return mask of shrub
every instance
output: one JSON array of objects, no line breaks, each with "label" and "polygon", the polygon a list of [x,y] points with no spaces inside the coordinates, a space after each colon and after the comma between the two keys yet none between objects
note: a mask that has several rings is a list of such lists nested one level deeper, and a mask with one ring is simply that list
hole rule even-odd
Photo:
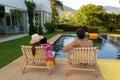
[{"label": "shrub", "polygon": [[35,33],[37,33],[37,28],[33,26],[29,26],[29,35],[31,35]]},{"label": "shrub", "polygon": [[88,28],[84,26],[77,26],[64,24],[60,24],[56,27],[59,29],[61,29],[65,31],[75,31],[79,28],[82,28],[86,31],[88,31]]},{"label": "shrub", "polygon": [[98,33],[99,31],[99,29],[97,28],[93,28],[89,27],[88,30],[89,33]]},{"label": "shrub", "polygon": [[30,31],[29,29],[29,35],[31,35],[35,33],[42,34],[43,32],[42,31],[42,27],[35,27],[31,26],[29,27]]},{"label": "shrub", "polygon": [[98,30],[100,29],[91,27],[81,26],[77,26],[64,24],[60,24],[56,27],[59,29],[61,29],[65,31],[75,31],[79,28],[83,28],[86,32],[93,33],[98,33],[100,31]]},{"label": "shrub", "polygon": [[50,23],[46,23],[45,26],[46,30],[47,28],[48,33],[49,33],[55,32],[55,30],[57,26],[54,22]]},{"label": "shrub", "polygon": [[37,27],[37,33],[41,35],[42,33],[43,35],[42,27]]}]

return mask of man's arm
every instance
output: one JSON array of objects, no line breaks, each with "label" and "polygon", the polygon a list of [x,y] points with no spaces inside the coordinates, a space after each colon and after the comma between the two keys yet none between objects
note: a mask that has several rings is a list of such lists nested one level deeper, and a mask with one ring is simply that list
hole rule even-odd
[{"label": "man's arm", "polygon": [[62,51],[65,52],[68,50],[73,49],[75,45],[75,41],[72,41],[71,43],[63,47]]}]

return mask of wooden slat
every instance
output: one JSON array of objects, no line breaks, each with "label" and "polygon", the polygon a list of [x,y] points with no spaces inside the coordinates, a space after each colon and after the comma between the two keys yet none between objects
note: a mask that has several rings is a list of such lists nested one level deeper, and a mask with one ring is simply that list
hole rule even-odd
[{"label": "wooden slat", "polygon": [[48,68],[45,66],[26,66],[24,67],[33,68]]},{"label": "wooden slat", "polygon": [[91,71],[95,71],[95,69],[83,68],[71,68],[71,67],[68,69],[75,70],[80,70]]}]

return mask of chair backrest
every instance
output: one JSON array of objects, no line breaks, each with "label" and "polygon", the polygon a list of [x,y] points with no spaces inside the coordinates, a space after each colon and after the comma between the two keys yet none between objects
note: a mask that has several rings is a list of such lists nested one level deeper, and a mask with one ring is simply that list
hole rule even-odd
[{"label": "chair backrest", "polygon": [[34,61],[36,63],[40,63],[45,62],[45,50],[43,46],[37,46],[35,47],[35,51],[36,53],[34,57],[32,54],[32,46],[28,46],[22,45],[21,48],[23,53],[25,57],[25,59]]},{"label": "chair backrest", "polygon": [[98,47],[76,47],[71,50],[67,51],[68,62],[73,64],[77,64],[81,63],[86,64],[90,64],[94,65],[97,61]]}]

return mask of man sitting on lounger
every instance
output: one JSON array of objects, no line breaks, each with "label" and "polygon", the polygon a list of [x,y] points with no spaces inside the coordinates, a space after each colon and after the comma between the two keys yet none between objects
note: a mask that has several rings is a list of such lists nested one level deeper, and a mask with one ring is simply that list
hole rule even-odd
[{"label": "man sitting on lounger", "polygon": [[92,47],[93,45],[93,41],[91,40],[86,40],[85,37],[85,33],[84,29],[80,28],[79,27],[76,31],[76,32],[78,39],[74,40],[70,43],[67,45],[63,47],[62,51],[65,52],[68,50],[69,50],[75,47]]}]

